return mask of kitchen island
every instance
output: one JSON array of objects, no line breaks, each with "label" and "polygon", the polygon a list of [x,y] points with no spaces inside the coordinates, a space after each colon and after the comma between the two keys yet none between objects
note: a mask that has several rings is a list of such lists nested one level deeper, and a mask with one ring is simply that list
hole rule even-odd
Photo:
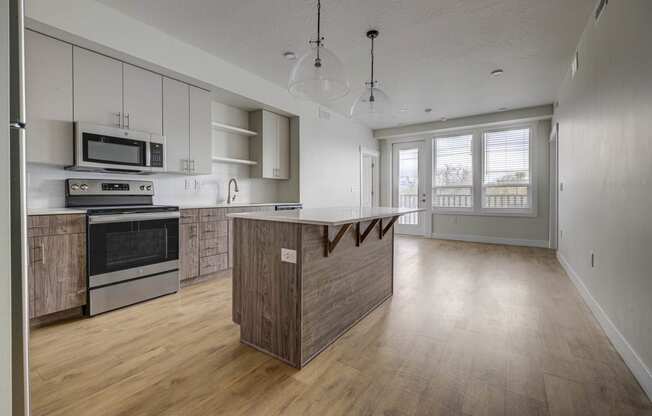
[{"label": "kitchen island", "polygon": [[391,208],[387,207],[359,208],[325,208],[288,211],[241,213],[228,215],[234,220],[233,318],[241,330],[241,342],[277,358],[297,368],[303,367],[350,328],[393,295],[394,259],[394,224],[401,215],[421,211],[417,208]]}]

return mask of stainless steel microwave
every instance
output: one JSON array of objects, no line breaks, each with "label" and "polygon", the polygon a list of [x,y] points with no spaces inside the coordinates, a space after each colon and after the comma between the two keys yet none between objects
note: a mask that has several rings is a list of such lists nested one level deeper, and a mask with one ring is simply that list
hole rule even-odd
[{"label": "stainless steel microwave", "polygon": [[165,171],[165,137],[160,135],[81,122],[76,122],[75,126],[74,145],[74,165],[67,168],[73,170],[122,173],[156,173]]}]

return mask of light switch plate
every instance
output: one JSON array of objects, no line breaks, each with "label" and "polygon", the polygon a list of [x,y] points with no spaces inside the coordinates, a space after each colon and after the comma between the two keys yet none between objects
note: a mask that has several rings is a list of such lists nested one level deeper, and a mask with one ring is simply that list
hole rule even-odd
[{"label": "light switch plate", "polygon": [[297,259],[297,255],[296,250],[295,250],[283,248],[281,250],[281,261],[284,262],[296,264]]}]

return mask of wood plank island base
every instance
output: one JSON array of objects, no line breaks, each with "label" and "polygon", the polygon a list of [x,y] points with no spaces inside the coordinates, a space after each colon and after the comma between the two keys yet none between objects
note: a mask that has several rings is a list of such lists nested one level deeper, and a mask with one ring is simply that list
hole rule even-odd
[{"label": "wood plank island base", "polygon": [[394,259],[394,225],[399,216],[422,210],[418,209],[375,207],[371,208],[328,208],[234,214],[230,215],[234,220],[233,319],[240,327],[240,339],[242,343],[273,356],[296,368],[303,367],[350,328],[393,295]]}]

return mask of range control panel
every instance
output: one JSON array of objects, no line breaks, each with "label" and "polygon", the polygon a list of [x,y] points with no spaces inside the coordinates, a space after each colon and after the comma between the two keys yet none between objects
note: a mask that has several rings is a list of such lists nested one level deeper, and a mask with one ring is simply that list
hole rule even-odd
[{"label": "range control panel", "polygon": [[154,194],[154,185],[152,181],[111,180],[89,179],[68,179],[66,188],[67,194],[72,196],[87,195],[143,195],[150,196]]}]

